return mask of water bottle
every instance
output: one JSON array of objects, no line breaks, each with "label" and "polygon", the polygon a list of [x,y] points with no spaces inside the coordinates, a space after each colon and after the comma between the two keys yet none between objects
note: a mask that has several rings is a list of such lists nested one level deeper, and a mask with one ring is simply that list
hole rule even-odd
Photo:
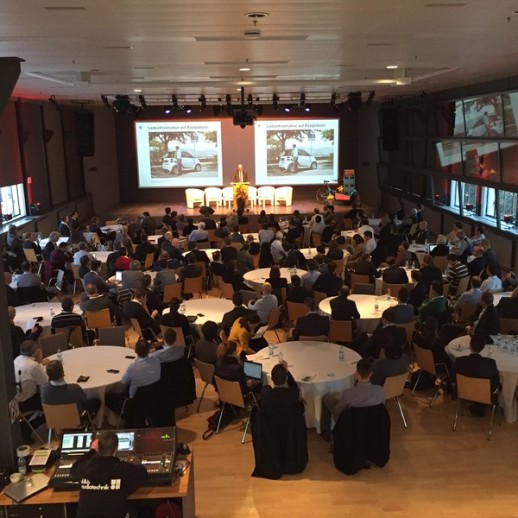
[{"label": "water bottle", "polygon": [[339,355],[338,357],[339,361],[343,361],[345,356],[344,349],[344,347],[342,346],[340,346],[339,351]]},{"label": "water bottle", "polygon": [[50,309],[50,315],[51,319],[55,316],[55,312],[53,307],[51,304]]},{"label": "water bottle", "polygon": [[374,310],[376,314],[379,310],[379,305],[377,301],[376,301],[374,305]]},{"label": "water bottle", "polygon": [[24,457],[18,457],[18,471],[20,474],[22,479],[26,478],[27,472],[27,465],[26,458]]},{"label": "water bottle", "polygon": [[274,356],[274,347],[271,343],[268,348],[269,354],[269,356],[270,358]]},{"label": "water bottle", "polygon": [[63,360],[62,353],[60,349],[58,349],[57,352],[57,360],[62,364],[63,364]]},{"label": "water bottle", "polygon": [[387,300],[390,300],[391,298],[391,291],[389,288],[387,291]]}]

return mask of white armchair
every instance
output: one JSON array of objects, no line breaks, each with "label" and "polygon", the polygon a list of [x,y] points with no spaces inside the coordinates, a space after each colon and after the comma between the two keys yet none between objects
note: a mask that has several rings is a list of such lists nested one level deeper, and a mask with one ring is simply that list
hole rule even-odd
[{"label": "white armchair", "polygon": [[275,188],[271,186],[263,186],[258,188],[258,193],[259,199],[262,203],[263,207],[264,208],[266,201],[269,201],[272,206],[275,204]]},{"label": "white armchair", "polygon": [[210,202],[216,203],[216,208],[223,204],[223,193],[221,188],[217,187],[206,187],[205,190],[205,205],[210,206]]},{"label": "white armchair", "polygon": [[248,199],[250,203],[251,208],[255,207],[255,205],[259,203],[259,199],[257,187],[253,186],[249,186],[248,189]]},{"label": "white armchair", "polygon": [[204,204],[204,191],[200,189],[192,188],[188,188],[185,190],[187,207],[190,208],[194,208],[194,204],[197,203]]},{"label": "white armchair", "polygon": [[233,187],[224,187],[222,191],[223,202],[224,206],[227,206],[227,203],[229,209],[233,206],[234,196]]},{"label": "white armchair", "polygon": [[279,187],[275,189],[275,205],[280,205],[281,200],[286,203],[286,206],[291,206],[292,204],[293,191],[293,187],[289,186],[285,186],[283,187]]}]

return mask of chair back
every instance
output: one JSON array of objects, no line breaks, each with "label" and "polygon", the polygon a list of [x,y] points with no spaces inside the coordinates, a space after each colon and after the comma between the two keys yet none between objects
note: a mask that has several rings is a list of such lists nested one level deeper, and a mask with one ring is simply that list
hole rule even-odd
[{"label": "chair back", "polygon": [[74,281],[81,281],[81,276],[80,278],[79,271],[80,265],[76,264],[72,264],[71,267],[73,274]]},{"label": "chair back", "polygon": [[249,302],[257,300],[258,296],[258,295],[256,291],[246,290],[243,289],[239,291],[242,294],[243,298],[243,304],[247,307]]},{"label": "chair back", "polygon": [[375,285],[373,284],[356,283],[353,292],[355,294],[360,294],[375,295]]},{"label": "chair back", "polygon": [[500,330],[501,334],[511,334],[511,332],[513,332],[518,333],[518,319],[506,318],[500,318]]},{"label": "chair back", "polygon": [[320,302],[326,298],[327,298],[327,294],[324,292],[314,291],[313,293],[317,306],[321,303]]},{"label": "chair back", "polygon": [[23,248],[23,251],[27,261],[31,263],[37,263],[39,262],[36,256],[35,251],[31,248]]},{"label": "chair back", "polygon": [[383,282],[383,293],[387,294],[389,289],[390,290],[391,296],[397,298],[399,293],[399,290],[404,287],[405,287],[405,284],[392,284]]},{"label": "chair back", "polygon": [[308,309],[304,303],[298,303],[290,301],[287,301],[286,304],[289,318],[290,322],[294,322],[300,317],[304,316],[308,313]]},{"label": "chair back", "polygon": [[408,343],[412,343],[415,329],[415,321],[412,321],[412,322],[396,324],[396,327],[399,327],[405,329],[406,335],[406,340]]},{"label": "chair back", "polygon": [[114,327],[98,328],[98,334],[101,345],[112,345],[124,347],[126,346],[125,339],[125,326],[118,326]]},{"label": "chair back", "polygon": [[444,271],[448,265],[448,260],[447,256],[435,256],[433,260],[434,265],[438,267],[443,273]]},{"label": "chair back", "polygon": [[277,307],[270,311],[267,324],[268,325],[268,329],[273,329],[278,324],[280,316],[280,307]]},{"label": "chair back", "polygon": [[336,274],[340,276],[343,280],[344,276],[344,267],[346,262],[346,258],[344,256],[344,258],[337,260],[333,261],[336,263]]},{"label": "chair back", "polygon": [[312,232],[310,236],[313,244],[313,248],[314,246],[315,248],[321,245],[321,236],[320,234],[316,232]]},{"label": "chair back", "polygon": [[423,252],[415,252],[415,256],[416,255],[419,267],[422,267],[423,261],[423,257],[427,254]]},{"label": "chair back", "polygon": [[38,339],[42,350],[42,354],[43,358],[56,354],[58,350],[63,351],[68,349],[68,345],[67,336],[65,333],[59,333],[55,334],[51,334],[46,336],[42,336]]},{"label": "chair back", "polygon": [[456,294],[457,297],[466,292],[470,281],[470,278],[471,277],[467,276],[460,279],[459,282],[457,289]]},{"label": "chair back", "polygon": [[423,370],[433,375],[433,376],[437,376],[435,364],[432,351],[421,347],[414,343],[414,353],[415,359],[419,367]]},{"label": "chair back", "polygon": [[408,378],[408,371],[400,375],[386,377],[383,387],[385,395],[385,399],[388,400],[392,398],[401,396],[403,394],[404,388]]},{"label": "chair back", "polygon": [[68,404],[58,404],[56,405],[42,404],[42,406],[48,428],[56,430],[75,429],[81,427],[81,421],[77,405],[76,403],[70,403]]},{"label": "chair back", "polygon": [[201,361],[195,358],[194,360],[200,376],[200,379],[207,384],[214,384],[214,374],[215,368],[213,364]]},{"label": "chair back", "polygon": [[329,333],[328,338],[330,342],[344,342],[348,343],[352,342],[353,338],[352,321],[342,321],[330,319],[330,329]]},{"label": "chair back", "polygon": [[221,280],[219,284],[220,290],[221,290],[221,294],[220,298],[230,299],[231,300],[233,296],[234,292],[234,289],[232,284],[231,283],[227,283],[222,280]]},{"label": "chair back", "polygon": [[109,308],[106,308],[99,311],[85,311],[85,320],[86,318],[88,328],[93,329],[97,329],[102,328],[111,327],[112,323]]},{"label": "chair back", "polygon": [[180,283],[176,283],[172,284],[164,285],[163,296],[163,302],[167,304],[171,301],[172,298],[181,298],[181,294],[182,284]]},{"label": "chair back", "polygon": [[154,260],[154,255],[156,255],[152,252],[146,254],[143,270],[148,270],[152,268]]},{"label": "chair back", "polygon": [[[477,310],[477,305],[472,303],[465,303],[461,306],[457,321],[460,323],[465,323],[474,315]],[[500,319],[500,323],[501,321],[503,319]]]},{"label": "chair back", "polygon": [[326,335],[317,335],[313,336],[307,335],[300,335],[298,339],[300,341],[310,341],[327,342],[328,340],[328,336]]},{"label": "chair back", "polygon": [[249,231],[248,227],[248,223],[246,224],[239,224],[239,233],[242,234],[247,234]]},{"label": "chair back", "polygon": [[241,408],[245,408],[245,405],[241,388],[240,383],[236,381],[225,380],[217,376],[213,376],[215,381],[219,397],[220,402],[227,403]]},{"label": "chair back", "polygon": [[202,298],[202,294],[203,276],[202,275],[192,278],[184,278],[184,293],[193,293],[191,294],[198,293],[200,298]]},{"label": "chair back", "polygon": [[216,242],[217,238],[215,233],[215,229],[209,229],[208,231],[207,229],[208,235],[208,240],[211,244],[215,242]]},{"label": "chair back", "polygon": [[138,334],[139,338],[143,338],[142,331],[139,321],[135,318],[131,318],[130,320],[133,330]]},{"label": "chair back", "polygon": [[270,186],[262,186],[260,187],[259,187],[257,192],[259,197],[263,202],[268,201],[273,205],[275,202],[275,191],[274,187]]},{"label": "chair back", "polygon": [[492,405],[490,380],[486,378],[480,378],[468,377],[460,374],[456,374],[456,379],[457,393],[459,398],[462,399],[489,405]]},{"label": "chair back", "polygon": [[355,292],[355,288],[356,284],[370,284],[370,279],[368,275],[361,275],[353,273],[351,273],[350,279],[351,289],[354,294]]}]

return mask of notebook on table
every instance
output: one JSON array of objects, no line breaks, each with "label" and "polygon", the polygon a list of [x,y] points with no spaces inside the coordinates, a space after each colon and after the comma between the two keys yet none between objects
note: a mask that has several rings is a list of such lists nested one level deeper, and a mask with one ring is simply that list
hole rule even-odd
[{"label": "notebook on table", "polygon": [[256,384],[262,382],[262,364],[260,363],[249,361],[244,361],[243,365],[246,378]]},{"label": "notebook on table", "polygon": [[4,491],[4,493],[13,500],[18,503],[47,488],[49,484],[50,479],[47,475],[40,473],[36,473],[26,477],[26,478],[14,484],[9,485]]}]

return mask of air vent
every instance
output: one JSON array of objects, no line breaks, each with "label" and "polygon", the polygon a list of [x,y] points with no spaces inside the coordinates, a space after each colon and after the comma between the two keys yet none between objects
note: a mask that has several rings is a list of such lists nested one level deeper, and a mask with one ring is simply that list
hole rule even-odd
[{"label": "air vent", "polygon": [[463,7],[467,5],[466,3],[462,3],[459,2],[455,3],[434,3],[426,4],[425,7],[438,8],[454,8]]},{"label": "air vent", "polygon": [[[195,36],[195,40],[201,42],[212,42],[235,41],[243,41],[245,38],[242,36],[236,36],[238,37],[230,36],[227,37],[223,36],[222,37],[216,36]],[[262,36],[260,41],[303,41],[308,39],[309,35],[302,35],[298,36]]]}]

